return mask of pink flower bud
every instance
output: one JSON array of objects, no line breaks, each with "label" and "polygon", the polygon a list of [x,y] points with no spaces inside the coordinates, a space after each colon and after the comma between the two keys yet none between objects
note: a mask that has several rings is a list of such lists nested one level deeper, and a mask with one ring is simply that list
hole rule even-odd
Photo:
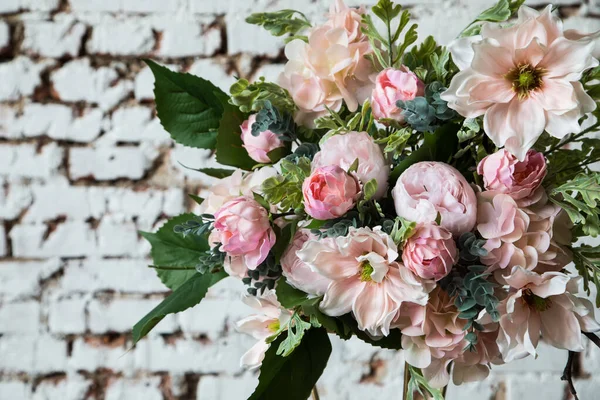
[{"label": "pink flower bud", "polygon": [[373,91],[371,100],[373,113],[374,117],[378,120],[385,119],[392,119],[401,122],[403,121],[402,110],[396,106],[398,100],[407,101],[412,100],[419,96],[423,96],[424,92],[424,86],[417,76],[406,67],[403,66],[400,70],[389,68],[380,72],[376,79],[376,86]]},{"label": "pink flower bud", "polygon": [[304,181],[303,187],[304,203],[306,212],[315,219],[322,220],[334,219],[340,217],[353,208],[360,190],[357,180],[340,167],[335,165],[331,165],[316,169],[309,178]]},{"label": "pink flower bud", "polygon": [[251,115],[241,126],[241,138],[244,144],[243,146],[247,151],[250,157],[254,160],[261,163],[272,163],[267,154],[273,150],[284,146],[284,143],[280,140],[276,134],[268,130],[260,133],[257,137],[252,135],[252,127],[256,121],[256,115]]},{"label": "pink flower bud", "polygon": [[412,237],[407,240],[403,252],[402,258],[404,265],[417,275],[424,279],[431,279],[438,281],[448,275],[458,259],[458,252],[457,247],[452,235],[448,230],[433,224],[425,224],[419,226]]}]

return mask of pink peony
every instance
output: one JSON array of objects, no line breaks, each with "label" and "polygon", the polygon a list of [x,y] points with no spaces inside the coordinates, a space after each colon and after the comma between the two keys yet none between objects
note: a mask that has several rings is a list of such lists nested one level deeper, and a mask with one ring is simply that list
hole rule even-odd
[{"label": "pink peony", "polygon": [[[314,239],[309,230],[299,230],[296,234],[292,242],[285,252],[281,260],[282,272],[286,279],[288,284],[313,296],[322,296],[326,291],[331,280],[314,271],[303,261],[298,257],[297,252],[302,249],[306,242]],[[333,247],[333,239],[323,239],[322,242],[331,244]]]},{"label": "pink peony", "polygon": [[378,187],[375,195],[375,199],[381,198],[385,195],[388,185],[388,179],[390,172],[390,167],[387,163],[381,148],[377,145],[372,137],[367,132],[350,132],[343,134],[338,134],[331,137],[321,144],[321,151],[315,155],[313,162],[314,168],[336,165],[347,171],[358,158],[358,169],[355,174],[363,185],[373,179],[377,181]]},{"label": "pink peony", "polygon": [[231,176],[221,179],[214,185],[208,189],[208,194],[204,195],[205,199],[203,203],[198,207],[198,214],[214,214],[227,202],[241,196],[253,197],[253,193],[261,194],[262,183],[269,178],[277,175],[277,171],[272,167],[264,167],[245,174],[240,170],[236,170]]},{"label": "pink peony", "polygon": [[402,110],[396,106],[397,100],[408,101],[420,96],[424,96],[424,84],[418,79],[416,75],[404,66],[398,70],[389,68],[380,72],[376,79],[376,86],[373,91],[371,101],[373,114],[376,120],[388,119],[392,119],[403,123]]},{"label": "pink peony", "polygon": [[451,233],[443,228],[433,224],[421,224],[415,231],[413,235],[407,240],[403,250],[402,258],[404,265],[417,275],[424,279],[431,279],[438,281],[447,276],[458,259],[458,249]]},{"label": "pink peony", "polygon": [[318,168],[312,172],[311,176],[306,179],[303,184],[303,191],[305,210],[312,217],[319,220],[325,220],[334,219],[340,217],[353,208],[360,192],[360,187],[357,180],[340,167],[336,165],[332,165]]},{"label": "pink peony", "polygon": [[514,267],[511,274],[505,277],[505,281],[516,290],[499,306],[500,318],[500,334],[498,338],[498,343],[504,362],[510,362],[528,355],[537,356],[536,350],[541,335],[550,344],[555,347],[572,351],[580,352],[584,350],[581,332],[596,332],[600,330],[600,326],[594,319],[593,305],[587,300],[576,297],[578,281],[560,272],[548,272],[541,275],[520,267]]},{"label": "pink peony", "polygon": [[552,15],[552,6],[548,6],[542,13],[524,6],[519,9],[519,17],[517,23],[506,26],[488,23],[483,25],[480,39],[462,40],[453,46],[459,66],[464,67],[453,79],[449,88],[441,97],[449,102],[449,106],[468,119],[484,115],[484,130],[498,147],[504,146],[520,160],[524,160],[529,150],[545,130],[554,137],[562,138],[568,134],[581,131],[579,120],[587,113],[595,110],[596,104],[586,92],[579,81],[585,71],[598,65],[598,61],[592,56],[594,41],[589,37],[575,37],[563,31],[562,24],[558,18]]},{"label": "pink peony", "polygon": [[486,189],[510,195],[521,206],[528,206],[538,201],[542,198],[544,190],[541,186],[547,172],[546,160],[542,153],[532,150],[528,151],[524,161],[520,161],[510,153],[504,149],[484,158],[480,163],[478,167],[478,173],[483,176]]},{"label": "pink peony", "polygon": [[293,40],[286,46],[285,53],[289,61],[279,80],[280,85],[289,91],[299,109],[296,118],[297,123],[313,127],[315,119],[328,113],[327,108],[339,111],[344,100],[350,112],[356,111],[359,105],[369,97],[373,87],[371,76],[373,69],[372,63],[364,57],[372,52],[368,39],[361,31],[362,26],[361,19],[366,9],[355,9],[347,7],[341,0],[337,0],[331,10],[327,22],[323,25],[312,29],[308,34],[308,44],[301,40]]},{"label": "pink peony", "polygon": [[308,264],[311,268],[333,281],[328,287],[320,307],[325,314],[332,316],[339,316],[352,312],[358,323],[358,328],[374,336],[385,336],[389,334],[392,323],[396,318],[402,303],[407,302],[425,305],[431,288],[398,262],[398,250],[392,239],[379,228],[372,230],[368,228],[351,228],[348,237],[337,237],[333,246],[318,240],[309,240],[297,254],[299,258]]},{"label": "pink peony", "polygon": [[253,113],[241,126],[241,138],[243,142],[243,146],[247,151],[250,157],[254,160],[260,163],[270,163],[272,162],[268,155],[271,151],[284,146],[284,144],[275,133],[268,130],[260,133],[257,137],[252,135],[252,126],[255,124],[257,116]]},{"label": "pink peony", "polygon": [[210,240],[221,244],[220,250],[226,253],[229,259],[225,266],[229,274],[244,277],[246,268],[253,270],[263,262],[267,257],[276,240],[275,234],[270,224],[268,211],[252,198],[246,197],[239,197],[226,203],[222,207],[215,215],[214,230]]},{"label": "pink peony", "polygon": [[291,317],[292,313],[288,310],[282,307],[277,298],[274,290],[266,291],[261,297],[247,296],[243,298],[244,303],[261,313],[240,320],[236,325],[238,331],[252,336],[259,341],[249,351],[244,354],[241,360],[241,366],[253,369],[260,367],[267,351],[270,345],[266,341],[266,339],[278,332],[282,327],[287,325]]},{"label": "pink peony", "polygon": [[472,230],[476,223],[477,211],[477,199],[474,191],[464,177],[455,169],[449,165],[437,162],[421,162],[413,165],[402,174],[392,192],[394,199],[397,214],[407,220],[419,223],[433,223],[441,214],[441,225],[457,237],[464,233]]}]

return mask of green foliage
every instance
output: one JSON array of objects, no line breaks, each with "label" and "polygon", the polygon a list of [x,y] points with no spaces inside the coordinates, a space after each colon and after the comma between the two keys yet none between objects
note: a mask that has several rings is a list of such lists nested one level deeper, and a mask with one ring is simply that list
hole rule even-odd
[{"label": "green foliage", "polygon": [[223,270],[214,273],[202,274],[196,273],[177,289],[155,308],[151,311],[134,326],[132,330],[134,345],[145,336],[167,315],[181,312],[200,303],[205,296],[209,288],[224,278],[228,276]]},{"label": "green foliage", "polygon": [[296,35],[302,31],[311,27],[311,24],[304,14],[298,11],[286,9],[275,12],[263,13],[256,13],[249,16],[246,20],[247,23],[255,25],[261,26],[268,31],[274,36],[279,37],[288,34],[292,35],[292,39],[298,38]]},{"label": "green foliage", "polygon": [[247,271],[247,277],[243,278],[242,281],[245,285],[249,286],[247,290],[250,295],[256,296],[265,292],[263,291],[274,289],[277,281],[281,276],[282,271],[281,266],[275,259],[274,255],[271,253],[263,263],[259,265],[256,269]]},{"label": "green foliage", "polygon": [[218,247],[214,247],[199,257],[198,264],[196,265],[196,269],[199,273],[203,274],[208,273],[215,272],[223,267],[226,257],[226,253],[219,251]]},{"label": "green foliage", "polygon": [[209,81],[189,74],[177,73],[150,60],[144,60],[155,76],[155,84],[154,91],[156,102],[157,113],[162,125],[175,141],[186,146],[207,149],[215,149],[217,133],[224,111],[223,104],[227,102],[227,95]]},{"label": "green foliage", "polygon": [[267,353],[260,369],[259,384],[248,400],[271,400],[275,399],[298,400],[306,400],[310,395],[312,389],[325,369],[332,350],[327,331],[323,328],[314,328],[307,331],[304,335],[301,342],[288,357],[282,357],[277,354],[282,342],[286,340],[286,333],[281,334],[271,345]]},{"label": "green foliage", "polygon": [[311,162],[308,158],[302,157],[293,162],[286,159],[282,160],[280,165],[282,174],[265,180],[262,186],[262,190],[265,198],[269,203],[278,205],[281,210],[286,211],[299,209],[303,207],[303,200],[302,185],[304,181],[311,174]]},{"label": "green foliage", "polygon": [[481,125],[477,119],[468,118],[464,120],[463,126],[458,133],[458,137],[459,143],[463,143],[467,141],[471,140],[477,136],[481,131]]},{"label": "green foliage", "polygon": [[231,96],[230,103],[235,106],[245,113],[251,113],[260,111],[264,106],[265,102],[268,101],[276,108],[284,112],[293,112],[296,108],[292,98],[287,90],[274,83],[266,82],[263,76],[259,80],[252,83],[245,79],[239,79],[236,83],[231,86],[230,90]]},{"label": "green foliage", "polygon": [[461,33],[460,37],[466,37],[476,35],[480,33],[482,22],[503,22],[508,20],[525,2],[525,0],[500,0],[495,5],[484,11]]},{"label": "green foliage", "polygon": [[293,153],[285,157],[289,162],[295,163],[301,158],[305,158],[312,161],[314,157],[320,150],[319,145],[315,143],[303,143],[299,145]]},{"label": "green foliage", "polygon": [[305,334],[312,326],[312,324],[302,320],[298,313],[294,313],[292,317],[283,329],[287,332],[287,336],[280,344],[277,351],[277,355],[284,357],[290,356],[299,345],[300,345]]},{"label": "green foliage", "polygon": [[[402,7],[389,0],[380,0],[372,9],[373,14],[386,25],[386,32],[383,34],[378,31],[372,18],[369,14],[364,15],[362,20],[363,24],[362,31],[369,39],[374,55],[370,57],[374,65],[384,68],[393,67],[399,67],[403,56],[406,49],[417,40],[418,36],[416,30],[418,25],[414,24],[406,30],[403,41],[398,43],[402,33],[410,22],[411,16],[408,10],[402,10]],[[393,21],[399,17],[396,29],[392,29]],[[385,54],[380,48],[385,49]]]},{"label": "green foliage", "polygon": [[415,393],[419,393],[422,398],[428,398],[434,400],[444,400],[443,392],[439,389],[432,388],[429,383],[424,377],[422,373],[419,369],[409,365],[410,364],[406,364],[404,368],[409,368],[410,379],[409,380],[408,387],[407,400],[415,400]]},{"label": "green foliage", "polygon": [[[559,185],[567,182],[573,179],[578,175],[582,173],[592,173],[589,168],[590,165],[600,162],[600,139],[584,137],[587,133],[591,132],[600,127],[600,124],[595,124],[592,130],[588,129],[579,134],[571,135],[568,139],[561,142],[557,140],[544,141],[535,147],[545,149],[544,144],[548,143],[553,143],[553,147],[546,151],[549,172],[546,180],[547,184]],[[570,148],[565,148],[564,145],[570,143],[578,143]]]},{"label": "green foliage", "polygon": [[398,130],[395,130],[392,134],[384,136],[383,138],[375,140],[377,143],[385,146],[384,149],[384,153],[391,154],[394,159],[398,159],[403,153],[413,132],[412,128],[408,127],[405,127]]},{"label": "green foliage", "polygon": [[497,308],[499,301],[495,294],[495,290],[499,285],[488,280],[490,273],[486,272],[488,267],[479,264],[480,257],[484,256],[489,253],[484,249],[485,241],[477,238],[473,233],[469,232],[462,235],[459,239],[460,259],[458,264],[452,271],[450,275],[440,282],[441,286],[447,291],[450,296],[455,298],[455,305],[460,313],[458,317],[467,321],[464,329],[470,331],[467,338],[469,344],[466,348],[474,351],[474,347],[477,343],[477,331],[482,331],[483,327],[476,322],[480,313],[484,310],[489,314],[493,321],[498,321],[500,317]]},{"label": "green foliage", "polygon": [[356,228],[362,226],[357,218],[341,218],[327,221],[318,229],[314,229],[310,232],[320,238],[328,238],[343,237],[348,235],[351,227]]},{"label": "green foliage", "polygon": [[574,223],[581,226],[584,233],[589,236],[596,237],[600,234],[600,173],[595,172],[588,174],[580,174],[571,181],[552,190],[550,200],[565,210]]},{"label": "green foliage", "polygon": [[398,245],[400,245],[410,238],[414,234],[417,224],[414,222],[409,221],[401,217],[396,217],[396,220],[385,220],[382,224],[382,229],[385,233],[389,234],[393,241]]},{"label": "green foliage", "polygon": [[363,189],[364,193],[364,199],[365,201],[369,201],[374,197],[376,193],[378,188],[378,184],[376,179],[372,179],[365,184]]},{"label": "green foliage", "polygon": [[280,302],[282,306],[288,309],[293,309],[304,304],[308,301],[308,295],[304,292],[295,288],[288,284],[286,279],[283,277],[277,281],[276,288],[276,293],[278,301]]},{"label": "green foliage", "polygon": [[245,148],[241,139],[241,126],[246,117],[234,106],[230,104],[224,104],[224,108],[223,117],[220,123],[217,139],[216,152],[216,159],[219,164],[237,167],[246,170],[251,170],[258,163],[250,158]]},{"label": "green foliage", "polygon": [[447,48],[438,45],[432,36],[428,36],[419,46],[414,46],[411,51],[405,54],[404,59],[404,64],[414,72],[421,80],[427,84],[437,81],[444,86],[448,84],[450,79],[458,70],[456,66],[451,61],[450,53]]},{"label": "green foliage", "polygon": [[589,297],[591,293],[590,288],[590,281],[596,286],[596,307],[600,309],[600,246],[593,247],[585,245],[575,248],[571,248],[575,265],[579,274],[583,279],[584,285],[584,289],[587,293]]},{"label": "green foliage", "polygon": [[404,159],[395,167],[390,176],[390,181],[395,183],[403,172],[415,163],[425,161],[435,161],[448,162],[455,153],[458,145],[457,131],[459,130],[459,126],[449,123],[442,126],[433,133],[425,133],[423,142],[419,148]]},{"label": "green foliage", "polygon": [[284,142],[289,142],[294,141],[298,138],[296,132],[297,128],[291,113],[280,113],[278,109],[273,106],[270,101],[264,101],[264,106],[256,115],[256,121],[252,127],[252,136],[258,136],[263,132],[269,130],[279,137],[279,139]]},{"label": "green foliage", "polygon": [[151,255],[159,277],[164,284],[172,290],[175,290],[196,274],[195,268],[198,263],[199,258],[203,256],[209,249],[209,245],[206,237],[199,235],[190,235],[184,236],[175,232],[176,227],[198,218],[193,214],[183,214],[168,221],[155,233],[139,232],[152,245]]},{"label": "green foliage", "polygon": [[195,170],[197,171],[218,179],[222,179],[230,176],[235,172],[234,170],[218,168],[203,168]]},{"label": "green foliage", "polygon": [[368,131],[373,124],[374,123],[370,108],[370,103],[367,99],[363,105],[360,113],[348,113],[344,119],[341,115],[344,110],[338,112],[328,109],[329,115],[318,118],[315,122],[317,129],[327,129],[328,133],[320,140],[321,145],[330,137],[334,135],[354,131]]},{"label": "green foliage", "polygon": [[447,89],[438,81],[428,84],[425,91],[425,97],[417,97],[413,100],[407,101],[398,101],[397,106],[403,110],[402,115],[408,125],[418,132],[431,132],[438,128],[443,123],[455,117],[456,115],[455,111],[449,108],[447,102],[441,99],[441,94]]},{"label": "green foliage", "polygon": [[[196,217],[194,218],[174,227],[174,232],[183,236],[184,238],[189,235],[202,236],[207,233],[211,229],[212,221],[205,221],[201,218]],[[208,214],[201,217],[213,218],[213,216]]]}]

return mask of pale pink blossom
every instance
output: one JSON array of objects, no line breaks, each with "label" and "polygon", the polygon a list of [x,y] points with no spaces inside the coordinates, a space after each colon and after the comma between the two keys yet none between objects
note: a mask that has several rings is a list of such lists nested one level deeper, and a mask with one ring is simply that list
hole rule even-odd
[{"label": "pale pink blossom", "polygon": [[237,322],[236,327],[238,331],[250,335],[258,341],[249,351],[245,353],[241,359],[241,366],[253,369],[260,367],[267,351],[270,345],[265,340],[277,333],[288,324],[292,314],[290,311],[282,307],[277,298],[274,290],[268,290],[261,297],[247,296],[242,299],[244,303],[260,313],[259,314],[247,317]]},{"label": "pale pink blossom", "polygon": [[402,259],[405,266],[417,275],[424,279],[431,279],[438,281],[448,275],[458,259],[458,250],[452,235],[448,230],[433,224],[421,224],[416,229],[413,234],[406,242],[403,249]]},{"label": "pale pink blossom", "polygon": [[371,103],[373,115],[377,120],[391,119],[399,122],[403,122],[402,109],[398,108],[396,104],[399,101],[408,101],[424,95],[424,85],[413,72],[403,65],[400,69],[396,69],[388,68],[379,73],[376,79],[376,85],[371,98]]},{"label": "pale pink blossom", "polygon": [[[478,222],[477,229],[483,238],[487,240],[484,248],[488,251],[488,255],[481,257],[482,264],[490,266],[490,271],[502,269],[511,269],[515,266],[520,266],[537,272],[560,271],[571,261],[571,256],[564,246],[571,243],[569,239],[560,237],[566,235],[563,230],[569,231],[568,222],[562,215],[561,208],[548,201],[544,196],[541,201],[530,207],[524,208],[519,207],[514,199],[508,195],[495,192],[483,192],[478,195],[479,204],[478,209]],[[502,282],[503,273],[499,272],[495,278]],[[562,232],[555,239],[555,232]]]},{"label": "pale pink blossom", "polygon": [[371,229],[367,228],[350,228],[349,236],[336,238],[334,247],[319,240],[309,240],[297,254],[299,258],[308,264],[311,268],[333,281],[328,287],[320,306],[323,313],[336,317],[352,312],[359,328],[373,336],[387,336],[402,304],[407,302],[425,305],[428,299],[428,293],[432,286],[422,281],[396,260],[399,256],[397,247],[389,235],[382,232],[380,228]]},{"label": "pale pink blossom", "polygon": [[252,135],[252,128],[256,121],[257,116],[253,113],[241,126],[241,138],[243,143],[243,147],[247,150],[249,156],[254,160],[260,163],[270,163],[272,162],[268,155],[269,152],[278,148],[286,146],[284,144],[277,135],[269,130],[262,132],[257,136]]},{"label": "pale pink blossom", "polygon": [[355,178],[340,167],[336,165],[330,165],[315,169],[309,177],[304,182],[302,186],[305,210],[307,214],[316,219],[321,220],[325,220],[334,219],[342,216],[354,207],[359,194],[361,190],[359,184]]},{"label": "pale pink blossom", "polygon": [[520,160],[524,160],[528,151],[535,143],[544,130],[558,138],[581,131],[579,120],[587,113],[595,110],[596,104],[586,92],[579,81],[585,71],[598,65],[598,61],[593,57],[594,41],[592,37],[582,37],[564,32],[562,22],[552,14],[552,5],[539,12],[523,5],[519,10],[517,23],[506,26],[489,23],[483,24],[480,38],[460,41],[452,46],[458,66],[463,68],[452,80],[450,87],[441,97],[454,109],[467,119],[484,115],[484,130],[498,147],[504,146]]},{"label": "pale pink blossom", "polygon": [[264,181],[269,178],[277,175],[277,171],[271,167],[264,167],[251,172],[245,173],[241,170],[237,170],[230,176],[219,180],[216,184],[209,188],[205,199],[198,208],[198,214],[214,214],[227,202],[241,196],[253,197],[253,193],[262,194],[261,186]]},{"label": "pale pink blossom", "polygon": [[239,197],[226,203],[222,207],[215,215],[214,230],[211,236],[211,241],[220,243],[220,250],[228,255],[225,267],[228,274],[243,277],[246,269],[256,269],[267,257],[276,240],[275,234],[271,226],[267,210],[252,198],[246,197]]},{"label": "pale pink blossom", "polygon": [[[427,374],[429,383],[436,387],[442,387],[446,385],[448,380],[446,376],[440,374],[440,366],[446,366],[453,360],[458,358],[466,345],[464,328],[466,321],[459,318],[459,313],[453,301],[445,291],[438,287],[430,295],[429,301],[424,308],[423,317],[414,306],[404,309],[412,314],[410,320],[412,324],[403,328],[402,345],[406,360],[410,365],[423,369],[423,373]],[[418,322],[421,326],[414,326],[414,322]]]},{"label": "pale pink blossom", "polygon": [[325,140],[321,145],[321,151],[316,154],[313,161],[313,167],[316,168],[333,165],[336,165],[347,171],[358,159],[358,168],[355,174],[363,185],[372,180],[375,179],[377,183],[377,189],[374,199],[381,199],[386,193],[388,185],[388,179],[390,172],[390,166],[386,161],[383,153],[380,147],[368,133],[364,132],[349,132],[342,134],[337,134]]},{"label": "pale pink blossom", "polygon": [[513,268],[510,276],[505,276],[505,280],[514,290],[507,299],[502,302],[498,308],[501,316],[498,343],[504,361],[509,362],[530,355],[537,356],[536,351],[541,335],[546,342],[557,348],[580,352],[584,350],[581,332],[597,332],[600,328],[594,317],[593,305],[587,300],[576,297],[578,281],[560,272],[546,272],[541,275],[518,266]]},{"label": "pale pink blossom", "polygon": [[544,193],[544,189],[541,185],[547,173],[546,161],[544,155],[534,150],[529,150],[526,155],[524,161],[520,161],[505,149],[502,149],[497,152],[486,157],[481,161],[478,167],[478,173],[483,176],[485,187],[488,191],[493,191],[510,195],[521,207],[525,207],[537,202],[541,199]]},{"label": "pale pink blossom", "polygon": [[296,122],[309,126],[314,126],[314,120],[318,117],[327,114],[327,108],[339,111],[344,101],[352,113],[368,98],[373,88],[372,75],[374,71],[372,64],[365,56],[373,52],[368,39],[361,31],[361,16],[366,12],[364,8],[357,9],[349,8],[341,0],[337,0],[331,9],[328,20],[324,25],[313,28],[308,35],[308,44],[301,40],[293,40],[286,46],[285,53],[289,61],[279,79],[279,84],[290,92],[299,110],[296,116]]},{"label": "pale pink blossom", "polygon": [[[307,264],[298,257],[297,252],[302,249],[307,241],[316,239],[309,230],[303,229],[297,232],[292,242],[285,252],[281,259],[282,273],[286,278],[288,284],[313,296],[323,296],[332,280],[312,270],[308,264]],[[334,240],[330,238],[320,240],[324,243],[334,246]]]},{"label": "pale pink blossom", "polygon": [[411,221],[419,223],[433,223],[441,215],[441,226],[447,229],[456,237],[473,229],[476,223],[477,213],[477,199],[473,189],[459,171],[447,164],[438,162],[421,162],[413,165],[400,176],[392,192],[394,199],[396,211],[399,216]]}]

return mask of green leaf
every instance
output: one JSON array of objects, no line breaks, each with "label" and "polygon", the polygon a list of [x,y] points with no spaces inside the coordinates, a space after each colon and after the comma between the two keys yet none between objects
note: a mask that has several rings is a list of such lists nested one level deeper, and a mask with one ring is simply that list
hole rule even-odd
[{"label": "green leaf", "polygon": [[175,226],[183,224],[188,221],[197,218],[194,214],[183,214],[168,221],[155,233],[139,232],[152,246],[151,253],[154,264],[159,267],[188,267],[191,269],[183,270],[176,270],[158,269],[157,273],[162,282],[172,290],[176,290],[197,272],[193,269],[198,263],[200,257],[206,253],[210,248],[206,238],[195,235],[190,235],[184,236],[174,232]]},{"label": "green leaf", "polygon": [[[263,13],[256,13],[249,16],[246,20],[247,23],[264,27],[267,30],[274,36],[279,37],[288,34],[295,35],[301,31],[311,27],[310,23],[304,14],[298,11],[287,9],[275,12]],[[299,18],[296,17],[297,14]]]},{"label": "green leaf", "polygon": [[571,181],[552,190],[551,195],[551,201],[563,208],[575,224],[581,225],[584,233],[591,236],[596,237],[600,234],[600,172],[596,172],[589,174],[580,174]]},{"label": "green leaf", "polygon": [[276,293],[278,301],[280,302],[282,306],[288,309],[293,309],[304,304],[309,300],[307,293],[300,290],[294,288],[290,285],[286,281],[285,277],[281,277],[277,282],[276,289]]},{"label": "green leaf", "polygon": [[466,37],[476,35],[480,33],[481,25],[482,22],[503,22],[508,20],[525,2],[525,0],[499,0],[496,4],[482,12],[460,35],[462,37]]},{"label": "green leaf", "polygon": [[424,142],[420,147],[401,162],[396,167],[392,172],[390,180],[395,183],[402,173],[411,166],[416,163],[426,161],[435,161],[448,162],[455,153],[457,148],[458,142],[457,134],[459,127],[453,124],[446,124],[441,127],[434,133],[424,133]]},{"label": "green leaf", "polygon": [[401,341],[402,335],[399,329],[392,329],[389,335],[385,337],[374,339],[365,332],[358,328],[358,324],[355,319],[351,314],[347,314],[338,318],[340,320],[361,340],[372,345],[373,346],[388,349],[397,350],[401,350]]},{"label": "green leaf", "polygon": [[189,199],[190,198],[199,205],[200,205],[206,200],[198,196],[192,194],[188,194]]},{"label": "green leaf", "polygon": [[589,297],[591,293],[590,288],[590,282],[596,285],[596,307],[600,309],[600,246],[593,247],[591,246],[584,245],[575,248],[571,248],[575,265],[579,274],[583,279],[584,285],[584,289],[587,293]]},{"label": "green leaf", "polygon": [[175,141],[186,146],[207,149],[214,149],[216,144],[217,132],[223,112],[223,103],[227,101],[228,96],[212,83],[199,77],[188,74],[174,72],[150,60],[145,60],[155,77],[154,94],[155,92],[157,113],[162,125],[171,135]]},{"label": "green leaf", "polygon": [[236,171],[234,170],[218,168],[202,168],[196,170],[207,175],[218,179],[222,179],[230,176]]},{"label": "green leaf", "polygon": [[[441,390],[433,388],[429,383],[424,377],[420,370],[407,364],[406,364],[405,368],[409,368],[409,372],[410,376],[408,387],[409,388],[407,396],[407,400],[414,400],[414,393],[420,393],[424,397],[433,400],[444,400],[443,394]],[[424,391],[428,392],[429,396],[425,396]]]},{"label": "green leaf", "polygon": [[287,357],[278,356],[277,351],[282,342],[287,338],[285,334],[280,335],[267,351],[261,367],[258,386],[248,400],[307,400],[313,388],[322,374],[327,364],[332,349],[326,330],[322,328],[317,329],[313,328],[306,332],[299,346]]},{"label": "green leaf", "polygon": [[241,112],[248,113],[257,112],[261,110],[267,101],[282,112],[292,112],[296,109],[296,105],[287,90],[274,83],[266,82],[263,76],[260,79],[252,83],[245,79],[239,79],[236,83],[231,86],[230,90],[231,96],[230,103],[239,108]]},{"label": "green leaf", "polygon": [[297,229],[298,221],[294,221],[289,223],[282,228],[280,228],[277,226],[274,227],[277,239],[275,244],[272,249],[271,252],[275,258],[275,263],[280,263],[281,258],[285,252],[289,247],[296,233]]},{"label": "green leaf", "polygon": [[355,160],[349,168],[347,172],[350,173],[352,173],[357,171],[359,166],[359,162],[360,162],[358,158],[355,159]]},{"label": "green leaf", "polygon": [[284,146],[275,149],[266,154],[274,165],[276,163],[291,153],[290,147],[288,146]]},{"label": "green leaf", "polygon": [[312,329],[312,324],[308,322],[303,321],[299,315],[296,312],[292,317],[288,323],[287,330],[287,336],[284,341],[282,341],[277,351],[277,355],[287,357],[293,353],[296,348],[300,345],[303,338],[307,330]]},{"label": "green leaf", "polygon": [[373,198],[377,191],[378,186],[377,181],[376,179],[373,179],[369,181],[364,185],[364,197],[365,201],[369,201]]},{"label": "green leaf", "polygon": [[205,296],[209,288],[224,278],[228,276],[224,271],[218,271],[220,272],[203,274],[196,273],[155,308],[151,311],[134,326],[132,330],[134,345],[145,336],[167,315],[181,312],[200,303]]},{"label": "green leaf", "polygon": [[216,158],[220,164],[236,167],[246,170],[251,170],[258,163],[250,158],[243,144],[241,137],[241,126],[245,119],[243,114],[234,106],[229,104],[225,104],[222,118],[219,127],[216,148],[217,153]]}]

